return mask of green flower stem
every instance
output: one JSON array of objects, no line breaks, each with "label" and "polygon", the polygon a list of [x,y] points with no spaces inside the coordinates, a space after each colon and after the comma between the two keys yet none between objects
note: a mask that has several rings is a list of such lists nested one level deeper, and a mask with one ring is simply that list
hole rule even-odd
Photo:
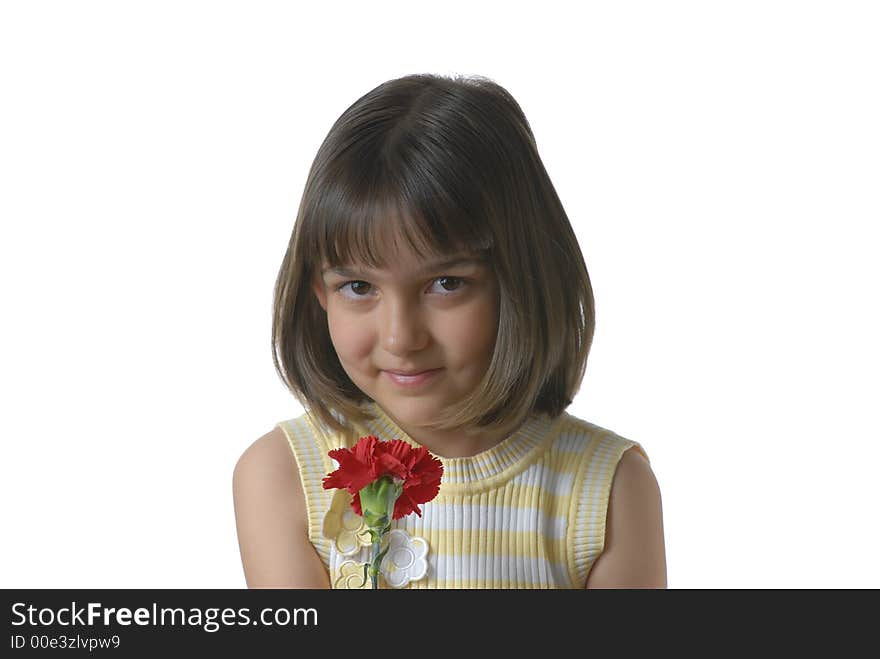
[{"label": "green flower stem", "polygon": [[371,578],[372,589],[378,589],[378,577],[382,560],[387,552],[389,548],[381,549],[382,539],[389,528],[387,526],[377,531],[370,530],[371,537],[373,538],[372,547],[372,560],[365,566]]},{"label": "green flower stem", "polygon": [[371,569],[369,570],[371,578],[372,589],[378,589],[379,558],[381,542],[372,542],[372,560]]},{"label": "green flower stem", "polygon": [[381,562],[387,552],[387,547],[384,552],[381,548],[381,540],[390,528],[396,501],[403,489],[402,481],[396,480],[390,476],[385,475],[360,489],[359,493],[363,516],[371,540],[372,550],[372,559],[365,567],[371,579],[372,589],[378,589],[378,578]]}]

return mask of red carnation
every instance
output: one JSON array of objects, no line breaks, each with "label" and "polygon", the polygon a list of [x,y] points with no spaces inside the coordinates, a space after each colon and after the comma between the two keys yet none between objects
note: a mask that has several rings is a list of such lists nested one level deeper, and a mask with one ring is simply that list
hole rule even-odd
[{"label": "red carnation", "polygon": [[443,468],[442,462],[423,447],[414,448],[403,440],[395,439],[383,441],[371,435],[360,438],[351,449],[342,448],[329,451],[328,455],[339,463],[339,467],[323,479],[323,489],[344,488],[353,495],[352,508],[359,515],[363,515],[359,490],[387,475],[402,486],[402,491],[394,503],[393,519],[398,519],[413,512],[421,516],[418,504],[429,502],[438,494]]}]

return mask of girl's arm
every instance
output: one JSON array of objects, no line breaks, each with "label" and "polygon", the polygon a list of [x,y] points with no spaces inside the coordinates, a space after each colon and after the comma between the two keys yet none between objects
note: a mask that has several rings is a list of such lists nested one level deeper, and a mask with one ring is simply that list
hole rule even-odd
[{"label": "girl's arm", "polygon": [[295,459],[281,430],[276,428],[254,442],[239,458],[233,473],[233,493],[238,540],[247,586],[251,588],[329,588],[329,580],[325,567],[308,539],[308,522],[305,501]]},{"label": "girl's arm", "polygon": [[625,452],[618,464],[612,486],[606,520],[605,548],[595,562],[587,578],[586,588],[667,588],[667,579],[661,496],[658,484],[649,463],[634,447]]}]

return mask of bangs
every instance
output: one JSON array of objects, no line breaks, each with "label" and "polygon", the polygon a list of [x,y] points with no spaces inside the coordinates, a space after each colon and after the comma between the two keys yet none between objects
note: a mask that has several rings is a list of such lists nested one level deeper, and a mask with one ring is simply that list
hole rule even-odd
[{"label": "bangs", "polygon": [[303,234],[305,253],[331,267],[359,264],[370,268],[385,268],[402,248],[410,248],[422,261],[456,254],[487,256],[493,245],[491,235],[480,233],[478,228],[486,224],[475,220],[472,211],[453,201],[461,196],[461,191],[444,190],[443,181],[429,176],[395,181],[385,172],[365,172],[362,160],[361,170],[350,176],[336,174],[331,181],[324,182],[324,193],[311,213],[311,220]]}]

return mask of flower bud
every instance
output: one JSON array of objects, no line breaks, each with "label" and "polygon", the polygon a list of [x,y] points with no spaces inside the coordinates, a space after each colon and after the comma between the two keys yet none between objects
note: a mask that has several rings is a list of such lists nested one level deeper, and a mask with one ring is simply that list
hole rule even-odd
[{"label": "flower bud", "polygon": [[368,528],[381,530],[380,534],[390,524],[396,502],[403,490],[402,482],[389,476],[385,475],[360,489],[359,495],[364,521]]}]

